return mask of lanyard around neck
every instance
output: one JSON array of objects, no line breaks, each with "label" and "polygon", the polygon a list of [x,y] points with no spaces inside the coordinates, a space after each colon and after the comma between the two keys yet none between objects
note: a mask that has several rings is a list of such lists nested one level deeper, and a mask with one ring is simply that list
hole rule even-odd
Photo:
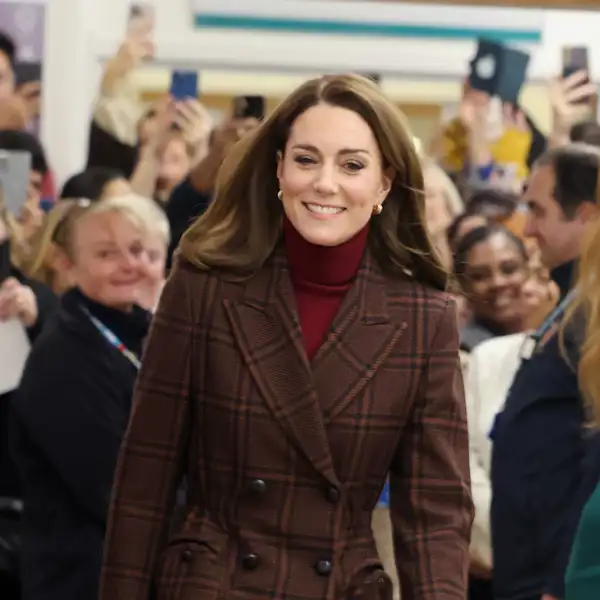
[{"label": "lanyard around neck", "polygon": [[120,339],[107,327],[100,320],[93,316],[85,306],[81,305],[82,310],[103,337],[126,358],[127,358],[137,371],[141,368],[141,363],[138,357],[122,343]]},{"label": "lanyard around neck", "polygon": [[572,289],[547,317],[539,328],[534,332],[526,337],[521,349],[520,354],[521,359],[528,360],[540,346],[540,343],[547,335],[563,318],[566,312],[577,296],[576,290]]}]

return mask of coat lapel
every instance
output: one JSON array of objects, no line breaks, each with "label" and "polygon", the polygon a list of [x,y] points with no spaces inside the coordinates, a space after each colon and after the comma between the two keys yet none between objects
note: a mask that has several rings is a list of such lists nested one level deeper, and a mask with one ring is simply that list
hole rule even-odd
[{"label": "coat lapel", "polygon": [[332,484],[340,485],[335,473],[323,420],[323,415],[315,389],[298,319],[294,294],[283,252],[279,248],[265,266],[246,283],[243,297],[238,300],[225,300],[225,306],[237,344],[259,390],[276,420],[280,423],[289,439]]},{"label": "coat lapel", "polygon": [[333,322],[329,332],[312,363],[312,375],[326,426],[342,412],[347,409],[373,377],[379,368],[385,361],[407,327],[406,322],[392,322],[388,308],[388,299],[385,279],[369,252],[366,252],[354,285],[349,290]]},{"label": "coat lapel", "polygon": [[338,485],[328,441],[326,426],[352,403],[383,364],[407,326],[405,322],[394,322],[390,319],[385,279],[367,251],[356,280],[348,292],[321,347],[311,364],[307,357],[287,262],[280,247],[263,268],[246,283],[242,297],[235,300],[225,300],[225,306],[237,344],[259,390],[276,420],[280,423],[291,441],[331,483]]}]

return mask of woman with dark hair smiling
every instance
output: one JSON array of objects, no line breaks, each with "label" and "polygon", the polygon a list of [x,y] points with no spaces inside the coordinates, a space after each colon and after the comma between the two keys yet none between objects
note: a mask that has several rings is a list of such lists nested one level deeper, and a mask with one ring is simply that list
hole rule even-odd
[{"label": "woman with dark hair smiling", "polygon": [[473,320],[461,331],[461,347],[469,352],[478,344],[493,337],[522,331],[527,316],[523,293],[523,288],[528,276],[528,265],[529,259],[525,245],[520,239],[502,226],[490,224],[472,230],[465,234],[455,247],[454,262],[454,272],[471,307]]},{"label": "woman with dark hair smiling", "polygon": [[[423,175],[416,151],[399,112],[369,79],[348,75],[312,79],[293,92],[257,130],[241,140],[224,160],[212,206],[183,236],[177,264],[166,284],[147,344],[132,415],[116,474],[100,595],[101,600],[149,600],[154,592],[158,598],[343,600],[392,600],[392,584],[377,553],[370,519],[388,474],[395,549],[402,594],[439,600],[466,596],[469,536],[472,517],[466,419],[459,356],[455,304],[446,292],[446,275],[433,250],[424,221]],[[188,481],[183,526],[171,530],[174,497],[183,476]]]}]

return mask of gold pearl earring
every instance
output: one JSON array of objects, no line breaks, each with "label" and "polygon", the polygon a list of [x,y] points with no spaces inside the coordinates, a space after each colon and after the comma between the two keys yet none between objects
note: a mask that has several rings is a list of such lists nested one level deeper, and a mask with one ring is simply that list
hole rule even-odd
[{"label": "gold pearl earring", "polygon": [[282,201],[283,197],[283,193],[280,189],[277,194],[278,199],[281,201]]},{"label": "gold pearl earring", "polygon": [[383,209],[383,205],[380,203],[373,205],[372,212],[373,215],[377,215],[381,214]]}]

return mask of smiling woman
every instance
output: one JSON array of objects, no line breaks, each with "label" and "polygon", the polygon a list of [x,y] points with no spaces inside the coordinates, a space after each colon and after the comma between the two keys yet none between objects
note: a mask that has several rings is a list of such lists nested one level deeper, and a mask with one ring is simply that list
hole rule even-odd
[{"label": "smiling woman", "polygon": [[[117,469],[100,599],[150,598],[152,583],[159,598],[182,597],[260,599],[392,600],[392,583],[378,555],[371,527],[371,516],[388,473],[396,559],[406,596],[416,589],[433,598],[439,594],[465,597],[471,506],[465,408],[459,362],[455,306],[444,290],[446,275],[434,256],[425,227],[423,178],[418,156],[399,112],[370,80],[356,76],[331,76],[307,82],[294,92],[257,130],[241,140],[224,161],[213,204],[183,237],[179,260],[164,289],[146,351],[128,433]],[[184,524],[167,542],[174,493],[183,475],[188,483]]]},{"label": "smiling woman", "polygon": [[23,598],[55,600],[96,596],[104,530],[113,473],[120,443],[128,420],[134,381],[139,367],[142,345],[149,326],[150,314],[136,305],[147,278],[145,243],[148,232],[139,212],[107,201],[86,206],[72,203],[67,221],[59,224],[56,254],[71,285],[61,298],[57,315],[32,348],[12,410],[14,414],[13,452],[23,486],[22,495],[25,505],[24,526],[29,534],[22,544]]},{"label": "smiling woman", "polygon": [[472,308],[473,320],[461,333],[461,347],[468,352],[483,341],[495,336],[524,331],[530,309],[523,288],[529,276],[529,257],[524,243],[504,227],[490,224],[471,230],[460,239],[454,252],[454,272]]}]

